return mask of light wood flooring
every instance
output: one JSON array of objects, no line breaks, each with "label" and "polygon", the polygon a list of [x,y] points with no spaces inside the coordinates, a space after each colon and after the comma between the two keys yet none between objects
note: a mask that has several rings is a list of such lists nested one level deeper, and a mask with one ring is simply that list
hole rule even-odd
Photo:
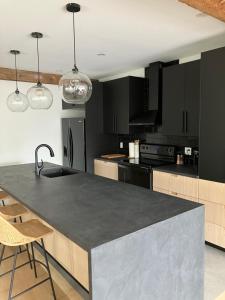
[{"label": "light wood flooring", "polygon": [[[39,264],[37,264],[38,279],[35,279],[34,274],[29,265],[27,265],[16,271],[15,275],[14,294],[19,292],[42,280],[47,277],[47,273],[45,269]],[[51,264],[51,271],[57,298],[57,300],[83,300],[83,299],[74,288],[64,278]],[[50,282],[48,281],[43,284],[22,295],[15,299],[22,300],[52,300],[53,298],[51,293]],[[10,278],[10,274],[0,278],[0,300],[8,300],[8,294]],[[0,268],[0,274],[8,270],[12,267],[12,258],[3,262]],[[18,256],[18,261],[17,265],[27,261],[27,256],[26,251]],[[36,256],[39,260],[43,261],[43,259],[39,252],[35,249]],[[7,255],[11,253],[12,250],[8,248]],[[0,248],[2,247],[0,244]]]}]

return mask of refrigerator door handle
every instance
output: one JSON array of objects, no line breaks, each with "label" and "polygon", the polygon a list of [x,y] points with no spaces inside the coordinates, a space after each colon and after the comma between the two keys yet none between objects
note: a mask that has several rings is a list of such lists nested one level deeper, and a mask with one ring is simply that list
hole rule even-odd
[{"label": "refrigerator door handle", "polygon": [[72,169],[73,165],[73,137],[71,127],[70,129],[70,166]]},{"label": "refrigerator door handle", "polygon": [[70,147],[70,130],[68,127],[67,141],[67,154],[69,167],[71,165],[70,156],[70,150],[71,152]]}]

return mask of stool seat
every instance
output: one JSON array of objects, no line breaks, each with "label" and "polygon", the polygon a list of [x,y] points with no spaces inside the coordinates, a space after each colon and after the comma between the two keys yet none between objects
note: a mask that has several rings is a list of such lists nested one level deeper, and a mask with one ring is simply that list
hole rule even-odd
[{"label": "stool seat", "polygon": [[[56,300],[56,297],[50,270],[46,251],[43,239],[47,234],[53,233],[53,230],[42,223],[38,219],[34,219],[27,221],[23,223],[11,223],[4,218],[0,214],[0,241],[3,245],[3,249],[0,258],[0,266],[3,259],[4,250],[5,246],[9,246],[14,247],[14,255],[13,266],[12,270],[6,272],[0,275],[0,277],[5,275],[11,273],[10,287],[9,289],[8,300],[11,300],[25,293],[49,280],[51,285],[52,291],[53,299]],[[13,287],[14,281],[15,271],[29,263],[30,263],[32,269],[32,262],[34,266],[34,272],[36,279],[37,277],[36,263],[40,263],[47,269],[48,273],[48,277],[28,288],[13,296]],[[18,266],[17,261],[18,250],[20,246],[26,246],[29,259],[29,261],[25,263]],[[33,243],[40,240],[45,260],[45,265],[43,262],[36,260],[34,253]],[[31,245],[32,255],[32,260],[30,258],[28,246],[29,244]]]},{"label": "stool seat", "polygon": [[8,194],[2,190],[0,188],[0,199],[5,198],[9,195]]},{"label": "stool seat", "polygon": [[18,223],[12,224],[0,216],[0,243],[1,243],[6,246],[12,246],[10,247],[20,246],[34,242],[42,238],[46,235],[52,233],[53,231],[52,229],[46,226],[38,220],[37,219],[33,219],[23,223]]},{"label": "stool seat", "polygon": [[24,215],[28,212],[26,208],[25,208],[21,205],[19,203],[15,203],[15,204],[5,206],[1,206],[0,209],[0,216],[8,220],[15,218],[20,217]]},{"label": "stool seat", "polygon": [[49,234],[53,232],[53,230],[45,225],[37,219],[31,219],[31,220],[21,223],[13,224],[13,225],[23,236],[28,238],[31,239],[30,243],[31,242],[38,240]]}]

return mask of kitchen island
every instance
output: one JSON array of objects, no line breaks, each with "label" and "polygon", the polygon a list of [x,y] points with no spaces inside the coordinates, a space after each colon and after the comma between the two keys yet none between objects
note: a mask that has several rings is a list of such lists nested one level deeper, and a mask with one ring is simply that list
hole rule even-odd
[{"label": "kitchen island", "polygon": [[[53,178],[35,175],[34,164],[26,164],[4,167],[0,167],[0,187],[18,201],[32,211],[31,215],[39,218],[54,229],[53,237],[48,237],[46,241],[46,248],[88,292],[90,300],[124,300],[187,299],[198,300],[203,299],[204,231],[204,209],[202,205],[151,191],[146,189],[81,172],[72,175]],[[59,167],[52,164],[45,164],[49,168]]]}]

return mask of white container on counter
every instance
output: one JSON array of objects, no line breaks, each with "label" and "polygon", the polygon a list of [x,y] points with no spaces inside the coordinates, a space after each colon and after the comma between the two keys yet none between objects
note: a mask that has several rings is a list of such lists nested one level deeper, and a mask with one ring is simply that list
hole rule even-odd
[{"label": "white container on counter", "polygon": [[135,157],[134,154],[135,154],[134,151],[134,142],[130,142],[129,145],[129,158],[134,158]]},{"label": "white container on counter", "polygon": [[139,141],[135,141],[134,146],[134,156],[135,158],[139,158]]}]

